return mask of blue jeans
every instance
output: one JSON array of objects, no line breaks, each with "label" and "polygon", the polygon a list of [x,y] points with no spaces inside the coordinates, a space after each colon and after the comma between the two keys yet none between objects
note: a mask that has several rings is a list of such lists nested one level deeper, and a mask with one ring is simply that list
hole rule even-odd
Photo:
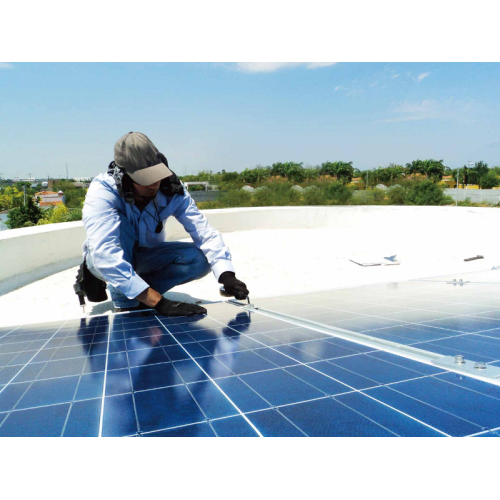
[{"label": "blue jeans", "polygon": [[[202,251],[197,248],[193,242],[165,242],[155,248],[141,248],[136,246],[135,235],[128,221],[122,216],[120,227],[120,240],[125,260],[131,264],[137,274],[156,291],[162,294],[176,286],[202,278],[210,272],[210,266]],[[139,305],[139,301],[135,299],[129,299],[108,283],[108,288],[115,308],[129,308]],[[104,279],[93,266],[90,253],[87,253],[87,267],[97,278]]]}]

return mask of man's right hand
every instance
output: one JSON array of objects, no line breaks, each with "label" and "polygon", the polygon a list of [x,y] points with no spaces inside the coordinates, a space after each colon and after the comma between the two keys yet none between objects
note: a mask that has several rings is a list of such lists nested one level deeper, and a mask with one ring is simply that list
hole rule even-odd
[{"label": "man's right hand", "polygon": [[204,308],[195,304],[173,301],[166,299],[163,296],[159,301],[154,308],[159,314],[167,316],[187,316],[207,314],[207,310]]}]

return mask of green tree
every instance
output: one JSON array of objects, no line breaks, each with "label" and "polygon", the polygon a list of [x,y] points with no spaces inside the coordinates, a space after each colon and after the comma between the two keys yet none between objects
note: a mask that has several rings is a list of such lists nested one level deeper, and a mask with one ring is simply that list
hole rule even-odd
[{"label": "green tree", "polygon": [[443,164],[443,160],[428,159],[423,161],[422,169],[424,174],[426,175],[427,179],[434,181],[432,182],[437,182],[441,181],[444,174],[446,168]]},{"label": "green tree", "polygon": [[352,190],[345,186],[344,184],[335,182],[328,185],[325,189],[325,193],[326,199],[330,201],[334,205],[347,205],[353,194]]},{"label": "green tree", "polygon": [[327,200],[325,194],[324,190],[320,189],[315,186],[311,186],[304,191],[303,197],[305,205],[326,205]]},{"label": "green tree", "polygon": [[492,188],[500,186],[500,180],[495,173],[496,172],[490,171],[485,175],[481,178],[481,182],[480,187],[483,189],[492,189]]},{"label": "green tree", "polygon": [[240,179],[245,183],[254,184],[257,182],[258,178],[257,172],[253,169],[247,168],[240,174]]},{"label": "green tree", "polygon": [[316,166],[312,167],[306,167],[304,170],[304,179],[309,182],[318,178],[320,174],[320,167]]},{"label": "green tree", "polygon": [[403,205],[405,204],[406,192],[405,188],[401,186],[394,186],[390,188],[389,189],[387,195],[389,204],[394,205]]},{"label": "green tree", "polygon": [[410,175],[411,175],[414,179],[416,174],[424,174],[423,161],[419,159],[418,159],[406,164],[406,173]]},{"label": "green tree", "polygon": [[387,168],[379,167],[375,170],[374,175],[375,179],[377,183],[382,183],[386,184],[390,183],[391,179],[391,171]]},{"label": "green tree", "polygon": [[276,162],[278,163],[273,163],[271,166],[271,174],[274,176],[286,177],[286,172],[287,166],[286,164],[281,162]]},{"label": "green tree", "polygon": [[320,169],[320,174],[323,175],[328,175],[336,178],[337,172],[337,163],[339,162],[331,162],[327,161],[327,162],[322,163]]},{"label": "green tree", "polygon": [[402,165],[398,165],[394,163],[392,163],[387,167],[386,171],[387,170],[389,175],[389,179],[391,183],[392,184],[398,180],[404,178],[405,173],[405,169]]},{"label": "green tree", "polygon": [[31,222],[34,226],[39,220],[43,218],[42,211],[33,201],[31,197],[27,197],[27,202],[26,206],[22,206],[18,208],[15,208],[9,211],[7,220],[6,224],[9,229],[13,229],[17,228],[24,227],[27,222]]},{"label": "green tree", "polygon": [[321,175],[328,175],[333,177],[344,185],[350,183],[353,177],[355,168],[352,165],[353,162],[346,162],[342,161],[330,162],[329,161],[321,164],[321,169],[320,171]]},{"label": "green tree", "polygon": [[66,222],[67,220],[68,210],[64,204],[61,204],[54,208],[54,209],[51,215],[50,222],[51,223],[57,223]]},{"label": "green tree", "polygon": [[336,177],[338,181],[345,185],[351,182],[354,174],[354,169],[352,165],[352,161],[350,162],[338,162],[336,173],[337,173]]},{"label": "green tree", "polygon": [[409,189],[406,196],[406,204],[411,205],[444,205],[452,201],[444,195],[443,188],[437,184],[429,180],[413,183]]},{"label": "green tree", "polygon": [[238,177],[238,172],[227,172],[223,171],[221,175],[221,182],[225,183],[232,182],[236,181]]},{"label": "green tree", "polygon": [[305,177],[305,170],[302,163],[288,162],[287,161],[285,169],[286,175],[287,180],[298,183],[303,181]]}]

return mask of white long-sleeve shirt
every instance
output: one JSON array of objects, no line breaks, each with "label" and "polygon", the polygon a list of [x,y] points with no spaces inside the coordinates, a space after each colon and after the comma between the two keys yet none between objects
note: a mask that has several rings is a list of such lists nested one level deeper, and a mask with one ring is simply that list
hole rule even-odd
[{"label": "white long-sleeve shirt", "polygon": [[166,219],[172,215],[179,221],[192,238],[195,244],[205,255],[217,280],[222,273],[228,271],[235,272],[228,247],[224,243],[221,234],[209,224],[205,216],[199,211],[189,193],[184,189],[184,195],[166,196],[158,190],[155,200],[159,216],[163,224],[163,232],[156,234],[155,230],[158,224],[155,206],[152,200],[141,212],[134,204],[128,203],[119,195],[114,178],[107,174],[100,174],[92,182],[87,193],[83,210],[83,222],[86,232],[87,238],[83,245],[84,258],[89,251],[94,266],[106,281],[130,299],[135,298],[149,286],[141,277],[136,274],[131,264],[125,260],[120,241],[120,214],[126,217],[135,231],[135,240],[139,247],[155,248],[166,241]]}]

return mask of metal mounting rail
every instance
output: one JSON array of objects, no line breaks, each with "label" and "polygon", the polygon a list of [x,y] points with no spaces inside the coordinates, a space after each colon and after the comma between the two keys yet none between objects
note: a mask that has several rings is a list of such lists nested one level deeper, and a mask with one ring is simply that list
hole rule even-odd
[{"label": "metal mounting rail", "polygon": [[249,306],[235,300],[229,300],[227,302],[250,312],[258,313],[299,326],[308,328],[340,338],[400,356],[444,369],[500,386],[500,367],[495,366],[471,360],[465,360],[464,356],[459,354],[455,356],[445,356],[425,350],[351,331],[278,312],[254,306]]}]

